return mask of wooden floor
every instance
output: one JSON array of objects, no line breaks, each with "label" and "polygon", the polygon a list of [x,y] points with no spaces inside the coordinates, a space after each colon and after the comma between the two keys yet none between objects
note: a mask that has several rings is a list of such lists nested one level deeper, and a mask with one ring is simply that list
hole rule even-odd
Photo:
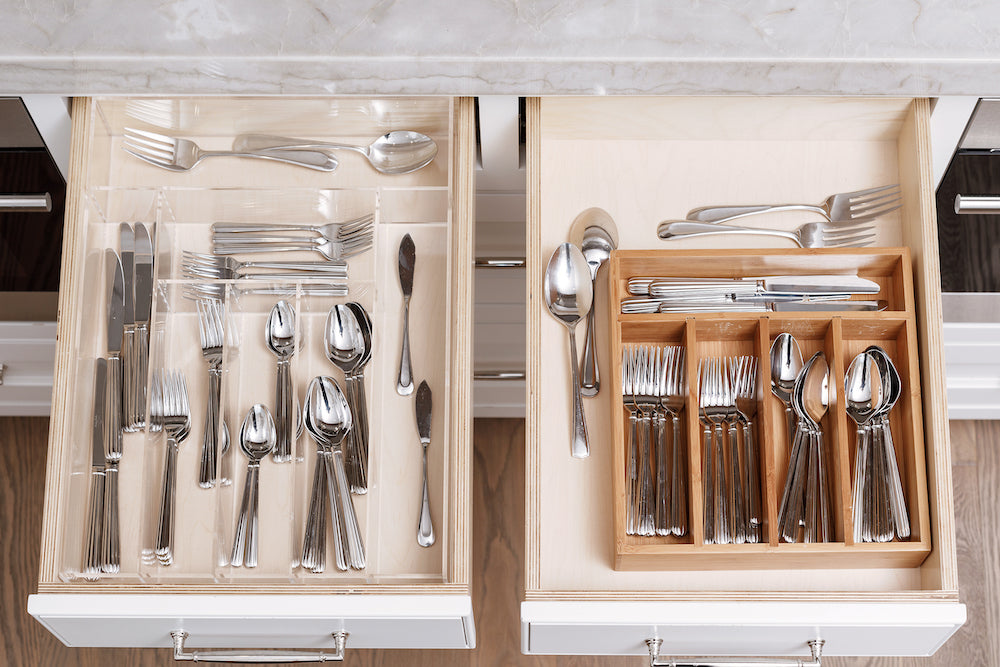
[{"label": "wooden floor", "polygon": [[[475,425],[474,516],[474,604],[479,647],[472,651],[392,651],[348,649],[347,664],[359,666],[504,666],[527,665],[541,667],[635,666],[647,664],[643,658],[528,657],[520,655],[519,602],[523,588],[523,505],[524,427],[519,420],[477,420]],[[35,587],[39,546],[47,420],[38,418],[1,418],[0,423],[0,527],[5,531],[0,538],[0,663],[8,667],[34,666],[85,667],[175,665],[168,650],[67,649],[24,612],[26,597]],[[968,606],[969,622],[931,659],[824,659],[829,667],[1000,666],[1000,422],[952,422],[952,434],[960,576],[963,600]]]}]

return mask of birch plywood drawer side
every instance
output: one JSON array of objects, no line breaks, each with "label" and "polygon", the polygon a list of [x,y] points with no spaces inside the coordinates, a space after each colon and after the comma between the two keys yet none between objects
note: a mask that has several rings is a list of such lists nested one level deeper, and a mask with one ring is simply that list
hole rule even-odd
[{"label": "birch plywood drawer side", "polygon": [[[941,331],[940,283],[928,136],[928,99],[639,97],[533,99],[527,105],[528,214],[526,536],[526,590],[522,609],[522,648],[526,653],[648,654],[647,640],[661,640],[660,655],[722,655],[809,656],[809,641],[824,640],[823,655],[929,655],[965,621],[965,607],[959,602]],[[826,432],[836,441],[835,542],[823,545],[783,544],[772,522],[787,462],[781,407],[762,405],[765,437],[765,538],[762,544],[708,545],[701,530],[701,499],[690,498],[688,536],[643,538],[625,534],[623,494],[625,413],[620,394],[620,347],[631,342],[688,345],[690,354],[764,354],[779,328],[800,334],[811,352],[824,349],[832,365],[831,382],[842,382],[847,358],[874,341],[902,359],[911,407],[899,410],[899,429],[908,444],[901,458],[913,524],[911,539],[878,545],[854,544],[850,536],[852,428],[834,402]],[[738,277],[809,272],[818,267],[869,275],[881,284],[889,310],[852,319],[809,314],[653,316],[620,314],[617,300],[629,275]],[[876,220],[874,247],[860,251],[793,251],[793,243],[758,236],[711,236],[666,242],[657,237],[657,224],[700,206],[789,202],[820,203],[832,194],[899,182],[902,207]],[[541,287],[545,264],[579,213],[591,207],[605,208],[617,225],[620,249],[600,275],[595,295],[601,392],[584,403],[592,453],[587,460],[570,458],[571,400],[565,327],[548,314]],[[787,230],[818,218],[777,212],[742,223]],[[699,489],[698,442],[689,445],[691,483]],[[684,428],[693,440],[701,434],[696,415],[684,412]],[[697,369],[689,369],[688,382],[697,382]]]},{"label": "birch plywood drawer side", "polygon": [[[73,141],[38,593],[29,599],[29,611],[69,645],[171,647],[171,632],[185,631],[189,647],[338,649],[335,633],[346,633],[346,647],[465,648],[476,645],[471,608],[471,368],[474,114],[472,100],[441,98],[196,98],[168,99],[94,98],[73,101]],[[374,249],[351,259],[347,296],[311,295],[301,281],[264,295],[246,292],[233,280],[220,293],[228,331],[221,360],[221,408],[233,441],[251,404],[274,405],[275,359],[264,342],[264,322],[279,297],[295,307],[297,348],[291,362],[295,403],[300,406],[312,376],[343,376],[327,358],[323,341],[326,316],[334,304],[357,300],[373,320],[373,355],[365,372],[370,424],[369,493],[353,496],[367,553],[366,568],[341,572],[334,566],[333,543],[327,544],[326,569],[317,573],[298,566],[317,446],[303,433],[294,441],[292,462],[262,461],[260,471],[260,559],[256,568],[228,564],[247,460],[233,442],[230,484],[199,488],[198,467],[204,431],[208,368],[202,356],[195,301],[186,297],[195,283],[181,272],[181,251],[211,252],[212,222],[319,225],[374,215]],[[156,267],[150,334],[150,369],[178,368],[185,374],[190,395],[191,433],[178,449],[174,560],[168,567],[149,557],[159,505],[165,441],[159,432],[126,433],[120,466],[121,570],[92,581],[83,576],[82,564],[90,472],[95,359],[105,354],[106,292],[102,259],[106,248],[117,249],[119,223],[144,223],[153,230]],[[439,147],[435,161],[413,174],[380,175],[357,153],[341,152],[336,172],[320,172],[266,160],[212,158],[185,172],[170,172],[142,162],[122,150],[124,128],[138,128],[191,139],[207,150],[227,150],[239,133],[254,132],[364,145],[391,130],[415,130],[431,136]],[[416,243],[416,264],[409,326],[414,375],[433,389],[433,413],[428,454],[429,500],[437,539],[432,547],[419,546],[416,537],[421,494],[421,454],[413,398],[395,393],[403,323],[403,300],[397,277],[397,249],[405,233]],[[319,255],[303,252],[300,259],[314,261]]]}]

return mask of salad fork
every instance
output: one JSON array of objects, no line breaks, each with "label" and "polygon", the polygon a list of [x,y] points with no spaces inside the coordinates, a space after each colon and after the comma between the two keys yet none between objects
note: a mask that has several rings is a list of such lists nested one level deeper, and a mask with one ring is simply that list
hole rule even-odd
[{"label": "salad fork", "polygon": [[153,375],[150,414],[152,420],[158,424],[167,437],[167,443],[158,526],[155,544],[155,551],[157,558],[162,565],[169,566],[173,561],[174,511],[176,502],[176,461],[179,444],[189,435],[191,425],[187,386],[184,376],[180,371],[156,370]]},{"label": "salad fork", "polygon": [[337,168],[338,162],[336,158],[326,152],[315,150],[296,150],[256,152],[210,151],[202,150],[194,141],[132,128],[124,128],[122,148],[131,155],[163,169],[180,172],[190,170],[205,158],[222,156],[264,159],[300,166],[320,171],[331,172]]}]

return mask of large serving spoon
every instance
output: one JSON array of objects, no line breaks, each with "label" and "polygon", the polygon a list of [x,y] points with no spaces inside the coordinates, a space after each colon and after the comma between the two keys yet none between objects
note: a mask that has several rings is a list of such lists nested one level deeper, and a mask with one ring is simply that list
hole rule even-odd
[{"label": "large serving spoon", "polygon": [[259,479],[260,461],[274,448],[276,439],[275,424],[270,413],[264,405],[256,404],[250,410],[242,425],[239,436],[241,449],[248,458],[247,471],[239,516],[230,562],[233,567],[245,566],[249,568],[256,567],[258,563],[258,535]]},{"label": "large serving spoon", "polygon": [[587,262],[591,275],[593,298],[588,314],[583,360],[581,387],[582,395],[589,397],[596,396],[599,392],[600,386],[596,347],[596,286],[597,276],[601,266],[609,260],[611,251],[617,248],[617,228],[611,216],[601,208],[593,207],[581,212],[575,219],[570,229],[569,241],[580,248]]},{"label": "large serving spoon", "polygon": [[858,543],[870,541],[868,485],[867,479],[871,429],[870,423],[876,413],[882,394],[879,372],[874,360],[868,352],[861,352],[851,361],[845,376],[845,396],[846,412],[856,424],[856,447],[854,471],[854,484],[852,492],[854,541]]},{"label": "large serving spoon", "polygon": [[575,330],[580,320],[586,316],[592,305],[593,288],[588,265],[580,250],[570,243],[562,243],[553,253],[548,263],[544,277],[543,292],[549,312],[567,328],[570,346],[571,378],[573,397],[573,423],[571,435],[571,455],[575,458],[585,458],[589,456],[589,445],[582,404]]},{"label": "large serving spoon", "polygon": [[367,409],[360,404],[356,389],[357,384],[351,378],[364,358],[366,350],[363,333],[355,312],[348,304],[336,304],[329,312],[326,323],[324,342],[327,358],[344,373],[345,381],[345,393],[352,413],[354,424],[346,439],[346,467],[349,484],[354,493],[367,493],[367,463],[361,452],[362,448],[359,415]]},{"label": "large serving spoon", "polygon": [[872,354],[878,367],[881,381],[885,389],[886,398],[883,404],[879,406],[878,415],[881,433],[881,441],[888,470],[885,472],[889,476],[890,498],[896,535],[902,540],[910,538],[911,531],[897,463],[888,415],[901,396],[902,386],[900,375],[886,352],[878,346],[870,346],[866,351]]},{"label": "large serving spoon", "polygon": [[[326,376],[313,378],[308,390],[305,409],[307,429],[332,450],[332,455],[324,461],[327,466],[327,482],[331,500],[331,510],[339,524],[339,528],[346,541],[350,567],[360,570],[366,567],[365,550],[351,496],[345,468],[342,441],[351,430],[353,423],[351,410],[347,400],[334,379]],[[339,505],[339,513],[335,505]]]},{"label": "large serving spoon", "polygon": [[437,146],[433,139],[419,132],[403,130],[398,130],[382,135],[366,146],[306,140],[272,135],[246,134],[237,136],[233,145],[233,151],[251,151],[265,154],[272,151],[282,151],[312,149],[341,149],[355,151],[365,156],[376,170],[389,175],[409,173],[418,170],[433,161],[437,153]]},{"label": "large serving spoon", "polygon": [[275,388],[275,405],[276,443],[272,456],[273,460],[278,463],[290,461],[292,457],[291,446],[293,435],[292,421],[293,417],[293,396],[290,361],[295,351],[295,311],[287,301],[279,300],[270,311],[265,328],[266,347],[277,356],[277,370]]}]

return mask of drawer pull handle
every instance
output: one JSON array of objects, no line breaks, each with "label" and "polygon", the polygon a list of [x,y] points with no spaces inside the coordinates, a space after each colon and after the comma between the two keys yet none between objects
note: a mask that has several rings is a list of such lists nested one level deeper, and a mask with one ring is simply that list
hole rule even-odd
[{"label": "drawer pull handle", "polygon": [[650,658],[650,667],[821,667],[821,657],[824,640],[818,639],[807,642],[812,656],[808,659],[782,658],[714,658],[710,659],[688,658],[671,658],[660,656],[659,652],[662,644],[662,639],[655,638],[646,640]]},{"label": "drawer pull handle", "polygon": [[524,268],[526,265],[526,259],[523,257],[477,257],[475,260],[475,268],[482,268],[505,269],[516,268]]},{"label": "drawer pull handle", "polygon": [[511,371],[487,370],[473,372],[473,380],[504,381],[522,381],[526,379],[526,375],[525,371],[519,370]]},{"label": "drawer pull handle", "polygon": [[960,194],[956,196],[954,209],[956,214],[996,214],[1000,213],[1000,197],[996,196],[964,196]]},{"label": "drawer pull handle", "polygon": [[0,212],[51,212],[52,206],[51,197],[49,193],[43,193],[39,194],[4,194],[0,195]]},{"label": "drawer pull handle", "polygon": [[176,661],[265,663],[306,662],[331,662],[344,660],[347,632],[337,632],[332,634],[335,642],[334,652],[297,650],[263,649],[240,650],[236,649],[216,649],[185,651],[184,644],[189,635],[183,630],[171,631],[173,642],[173,656]]}]

